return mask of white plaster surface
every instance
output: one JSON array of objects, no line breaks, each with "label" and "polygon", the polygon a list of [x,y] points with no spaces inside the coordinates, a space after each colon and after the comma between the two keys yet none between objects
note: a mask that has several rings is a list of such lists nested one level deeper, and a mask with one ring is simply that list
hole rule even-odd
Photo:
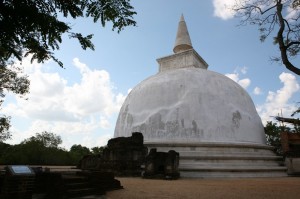
[{"label": "white plaster surface", "polygon": [[188,50],[193,48],[192,45],[188,30],[183,16],[182,14],[179,22],[175,43],[175,45],[172,52],[177,53]]},{"label": "white plaster surface", "polygon": [[161,58],[157,59],[157,61],[159,64],[159,72],[163,72],[168,70],[172,70],[182,68],[188,68],[192,67],[206,69],[208,68],[208,65],[203,59],[194,49],[190,49],[185,51],[168,56]]},{"label": "white plaster surface", "polygon": [[265,144],[266,142],[262,123],[260,118],[250,97],[243,88],[233,81],[225,76],[214,72],[199,68],[180,68],[159,73],[145,80],[136,86],[130,93],[126,99],[120,111],[115,130],[114,137],[127,136],[131,136],[131,132],[142,132],[144,136],[145,142],[164,143],[190,143],[213,142],[242,143],[248,143]]}]

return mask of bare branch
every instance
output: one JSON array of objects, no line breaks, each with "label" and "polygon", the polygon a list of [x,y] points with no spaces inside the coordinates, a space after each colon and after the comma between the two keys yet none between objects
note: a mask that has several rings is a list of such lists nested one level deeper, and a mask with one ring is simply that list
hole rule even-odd
[{"label": "bare branch", "polygon": [[294,45],[300,45],[300,41],[294,41],[289,43],[288,42],[288,46],[287,44],[286,47],[287,49]]},{"label": "bare branch", "polygon": [[279,46],[280,54],[280,59],[271,59],[277,61],[281,60],[287,69],[293,72],[298,75],[300,75],[300,68],[295,66],[290,62],[290,58],[298,55],[300,51],[300,24],[297,19],[300,19],[300,15],[299,13],[292,19],[285,19],[283,15],[286,15],[286,8],[291,8],[295,10],[298,10],[300,6],[300,0],[284,0],[286,1],[278,0],[238,0],[236,4],[233,9],[237,14],[234,16],[241,18],[241,24],[259,25],[260,34],[260,40],[263,41],[268,37],[275,31],[277,32],[274,38],[274,44]]}]

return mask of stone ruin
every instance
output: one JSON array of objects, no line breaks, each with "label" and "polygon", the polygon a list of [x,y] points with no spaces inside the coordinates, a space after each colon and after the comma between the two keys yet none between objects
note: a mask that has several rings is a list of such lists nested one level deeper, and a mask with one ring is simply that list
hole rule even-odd
[{"label": "stone ruin", "polygon": [[0,199],[30,199],[34,198],[45,199],[56,199],[77,198],[81,197],[85,198],[92,195],[99,196],[105,195],[105,192],[123,188],[119,180],[117,180],[112,172],[86,171],[70,170],[52,171],[48,168],[36,167],[31,167],[24,165],[9,165],[4,168],[4,170],[0,170]]},{"label": "stone ruin", "polygon": [[[109,140],[107,146],[103,151],[102,154],[94,155],[90,155],[83,157],[79,163],[78,168],[84,170],[96,171],[109,172],[113,172],[117,176],[142,176],[146,178],[156,178],[177,179],[179,176],[179,172],[178,168],[179,162],[179,153],[172,150],[168,152],[157,152],[156,149],[151,149],[150,153],[147,155],[148,151],[147,147],[143,144],[143,134],[138,132],[134,132],[131,137],[122,137],[114,138]],[[146,171],[142,172],[142,167],[144,166],[145,170]]]},{"label": "stone ruin", "polygon": [[179,153],[178,153],[173,150],[171,150],[167,152],[157,152],[156,148],[152,148],[146,158],[145,163],[145,170],[143,174],[144,179],[145,178],[157,178],[174,179],[178,179],[180,175],[179,172],[178,168],[179,164]]},{"label": "stone ruin", "polygon": [[300,133],[292,133],[284,132],[282,133],[281,134],[281,139],[282,149],[285,157],[296,157],[300,158]]},{"label": "stone ruin", "polygon": [[85,170],[89,170],[106,171],[113,172],[117,176],[140,176],[142,171],[141,166],[145,160],[148,151],[147,147],[144,146],[143,141],[143,135],[137,132],[133,132],[131,137],[122,137],[114,138],[109,140],[106,148],[104,149],[102,154],[94,155],[90,155],[83,157],[78,166],[78,168]]},{"label": "stone ruin", "polygon": [[294,133],[282,132],[281,135],[281,142],[284,158],[285,156],[285,163],[287,167],[287,173],[290,175],[300,175],[300,133]]}]

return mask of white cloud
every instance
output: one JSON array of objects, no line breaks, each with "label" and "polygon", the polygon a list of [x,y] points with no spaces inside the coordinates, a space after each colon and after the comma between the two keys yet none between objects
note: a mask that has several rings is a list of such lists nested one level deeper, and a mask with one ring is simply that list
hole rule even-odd
[{"label": "white cloud", "polygon": [[[237,3],[242,3],[242,5],[245,5],[257,2],[258,1],[250,0],[246,1],[232,0],[213,0],[214,14],[214,16],[218,17],[223,20],[228,20],[233,18],[236,13],[232,8]],[[286,15],[285,18],[291,22],[296,21],[291,19],[296,19],[299,15],[300,9],[298,8],[293,8],[292,5],[292,1],[283,1],[284,4],[288,3],[291,5],[286,6],[286,10],[285,11]],[[265,9],[270,8],[263,3],[257,3],[259,4],[261,9]]]},{"label": "white cloud", "polygon": [[234,17],[234,11],[230,8],[234,5],[235,1],[236,0],[213,0],[214,12],[214,16],[218,17],[224,20],[226,20],[230,19]]},{"label": "white cloud", "polygon": [[253,92],[255,95],[259,95],[262,94],[261,88],[257,87],[255,87],[253,91]]},{"label": "white cloud", "polygon": [[224,75],[236,82],[245,89],[247,89],[251,83],[251,80],[248,78],[246,78],[240,79],[240,74],[245,75],[247,72],[248,68],[244,66],[245,67],[236,67],[233,73],[229,73]]},{"label": "white cloud", "polygon": [[110,124],[108,120],[106,120],[108,119],[104,117],[100,117],[100,127],[103,128],[109,128],[110,126]]},{"label": "white cloud", "polygon": [[296,110],[296,106],[294,103],[290,103],[289,101],[296,92],[299,91],[300,86],[298,82],[297,81],[295,76],[289,73],[284,73],[284,72],[280,74],[279,78],[282,83],[283,83],[283,87],[275,92],[273,91],[269,91],[265,103],[257,107],[258,112],[260,115],[264,124],[268,121],[272,120],[272,116],[276,116],[282,113],[284,117],[285,116],[289,117],[290,116],[292,112]]},{"label": "white cloud", "polygon": [[226,74],[224,75],[236,82],[238,82],[239,78],[239,75],[236,73],[229,73],[231,74]]},{"label": "white cloud", "polygon": [[129,94],[132,90],[132,88],[131,88],[127,90],[127,94]]},{"label": "white cloud", "polygon": [[20,137],[25,138],[35,134],[36,132],[49,131],[61,135],[83,135],[103,129],[109,129],[111,126],[109,119],[116,116],[126,96],[121,93],[117,93],[115,88],[111,80],[108,72],[104,70],[92,70],[85,64],[80,62],[78,58],[73,58],[73,63],[80,75],[80,80],[71,85],[68,84],[68,81],[55,72],[46,72],[44,68],[39,64],[31,64],[27,60],[31,58],[26,58],[22,64],[26,68],[31,82],[30,87],[30,93],[26,96],[28,100],[17,98],[13,101],[5,103],[2,110],[4,114],[19,118],[26,118],[33,121],[28,125],[28,129],[21,133],[15,135],[23,135]]},{"label": "white cloud", "polygon": [[69,86],[67,85],[67,81],[56,73],[51,73],[43,72],[38,68],[28,75],[31,82],[30,87],[30,92],[27,96],[29,100],[17,99],[17,105],[13,104],[8,104],[4,109],[11,114],[17,113],[15,111],[23,112],[27,117],[45,120],[54,120],[56,119],[60,121],[65,120],[65,121],[74,120],[96,113],[100,113],[107,117],[108,117],[117,112],[118,112],[126,96],[120,93],[116,94],[108,72],[103,70],[90,70],[88,66],[80,62],[78,58],[73,59],[74,65],[80,70],[81,76],[81,81]]},{"label": "white cloud", "polygon": [[250,85],[251,81],[249,78],[244,78],[246,79],[242,79],[237,82],[245,89]]},{"label": "white cloud", "polygon": [[109,72],[102,70],[90,70],[86,65],[82,63],[76,58],[73,61],[74,65],[81,71],[82,78],[80,83],[77,83],[72,86],[65,88],[65,96],[68,96],[65,100],[65,105],[68,110],[70,110],[76,114],[82,116],[88,115],[96,112],[100,112],[106,116],[110,116],[114,113],[118,112],[125,98],[125,97],[122,93],[115,94],[114,89],[113,83],[111,82]]},{"label": "white cloud", "polygon": [[98,137],[95,141],[96,141],[96,146],[103,146],[107,145],[108,140],[112,138],[113,136],[110,134],[102,134],[102,135]]},{"label": "white cloud", "polygon": [[251,80],[249,78],[239,79],[239,74],[237,73],[233,73],[229,74],[226,74],[224,75],[236,82],[245,89],[251,84]]},{"label": "white cloud", "polygon": [[239,68],[242,74],[246,74],[248,69],[248,68],[244,66],[244,67]]},{"label": "white cloud", "polygon": [[289,6],[287,6],[286,11],[287,14],[285,18],[291,23],[294,22],[298,21],[295,19],[297,19],[300,13],[299,14],[300,10],[299,7],[296,7],[296,8],[292,6],[292,1],[291,1]]}]

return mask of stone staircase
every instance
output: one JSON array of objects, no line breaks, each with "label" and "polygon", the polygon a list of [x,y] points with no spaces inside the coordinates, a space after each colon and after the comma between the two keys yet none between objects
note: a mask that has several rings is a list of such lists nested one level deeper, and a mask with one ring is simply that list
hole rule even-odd
[{"label": "stone staircase", "polygon": [[97,189],[90,183],[88,178],[84,176],[72,175],[63,175],[63,179],[65,188],[65,196],[68,198],[76,198],[85,197],[93,195],[104,195],[105,193],[105,191],[101,189]]},{"label": "stone staircase", "polygon": [[146,143],[146,146],[150,148],[157,148],[158,151],[165,151],[174,150],[180,154],[179,168],[181,177],[202,178],[217,178],[240,177],[280,177],[287,176],[286,171],[287,167],[283,166],[282,157],[276,156],[272,150],[272,147],[264,145],[250,144],[212,143],[190,144],[180,144],[172,143],[166,144]]},{"label": "stone staircase", "polygon": [[106,191],[121,189],[123,188],[120,183],[120,181],[115,179],[113,173],[111,172],[86,171],[85,171],[79,171],[81,172],[77,172],[74,174],[66,174],[62,175],[62,178],[64,186],[64,191],[66,198],[78,199],[81,198],[92,198],[97,196],[97,197],[105,195]]}]

